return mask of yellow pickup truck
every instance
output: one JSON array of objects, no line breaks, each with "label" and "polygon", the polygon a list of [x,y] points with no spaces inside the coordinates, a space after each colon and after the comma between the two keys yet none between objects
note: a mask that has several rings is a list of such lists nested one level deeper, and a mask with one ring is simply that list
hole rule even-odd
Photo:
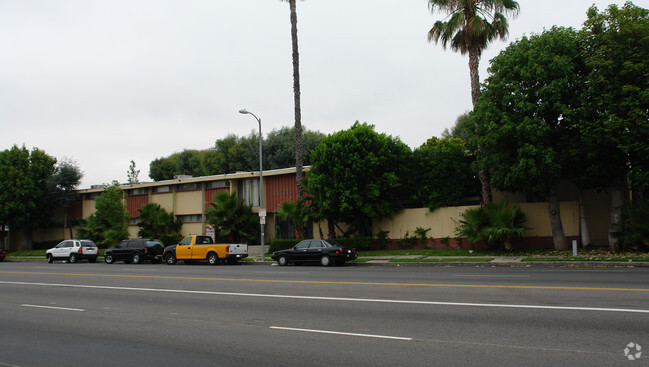
[{"label": "yellow pickup truck", "polygon": [[163,258],[167,264],[172,265],[181,260],[188,264],[195,261],[206,260],[212,265],[225,261],[229,264],[236,264],[239,260],[248,256],[247,244],[218,244],[213,241],[212,237],[204,235],[192,235],[184,238],[181,242],[176,245],[167,246],[164,250],[163,254]]}]

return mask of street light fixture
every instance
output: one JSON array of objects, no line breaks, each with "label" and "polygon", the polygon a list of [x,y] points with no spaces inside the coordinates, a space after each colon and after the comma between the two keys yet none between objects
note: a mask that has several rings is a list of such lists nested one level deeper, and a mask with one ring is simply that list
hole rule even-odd
[{"label": "street light fixture", "polygon": [[[254,113],[250,112],[245,109],[241,109],[238,113],[245,114],[249,114],[253,116],[257,121],[259,125],[259,169],[260,173],[259,180],[259,203],[260,219],[261,241],[261,261],[264,262],[265,260],[264,229],[265,213],[263,210],[263,176],[262,153],[262,142],[261,123],[261,119],[257,117]],[[263,215],[264,219],[261,219]]]}]

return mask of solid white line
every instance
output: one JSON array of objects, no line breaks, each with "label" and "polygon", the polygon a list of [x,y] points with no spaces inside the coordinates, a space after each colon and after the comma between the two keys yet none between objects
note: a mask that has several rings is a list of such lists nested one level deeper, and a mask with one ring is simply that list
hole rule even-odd
[{"label": "solid white line", "polygon": [[409,341],[413,338],[405,337],[387,336],[381,335],[365,334],[342,332],[330,331],[310,329],[306,329],[283,327],[271,326],[270,329],[282,330],[304,332],[339,335],[363,337],[384,339],[401,340]]},{"label": "solid white line", "polygon": [[175,293],[213,295],[268,298],[291,299],[332,301],[378,303],[401,304],[452,306],[503,308],[533,309],[548,310],[560,310],[583,311],[637,313],[649,314],[649,309],[643,309],[606,308],[590,307],[556,306],[534,305],[508,304],[474,303],[458,302],[424,301],[375,299],[313,296],[281,295],[231,292],[203,291],[166,289],[122,287],[109,286],[82,285],[47,283],[35,283],[0,281],[0,284],[31,285],[36,286],[101,289],[146,292]]},{"label": "solid white line", "polygon": [[51,309],[69,311],[73,311],[82,312],[86,310],[84,309],[71,308],[59,307],[49,306],[37,305],[25,304],[20,305],[24,307],[40,308]]}]

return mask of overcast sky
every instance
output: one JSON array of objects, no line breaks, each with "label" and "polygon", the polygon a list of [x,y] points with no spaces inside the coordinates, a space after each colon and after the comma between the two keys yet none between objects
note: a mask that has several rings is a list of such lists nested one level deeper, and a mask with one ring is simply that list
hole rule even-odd
[{"label": "overcast sky", "polygon": [[[0,0],[0,151],[17,146],[36,147],[59,159],[66,157],[75,160],[84,173],[80,189],[115,180],[125,183],[131,159],[135,161],[142,181],[150,181],[148,170],[150,161],[187,149],[209,149],[215,141],[231,133],[242,137],[259,128],[252,116],[238,114],[243,107],[261,117],[263,133],[294,124],[289,3],[273,0]],[[412,148],[452,127],[457,117],[471,108],[468,58],[427,41],[427,31],[445,14],[430,14],[427,0],[305,0],[297,3],[303,127],[329,134],[348,128],[357,120],[376,125],[376,131],[398,137]],[[487,76],[488,61],[511,41],[556,25],[582,27],[588,7],[594,3],[602,10],[615,1],[571,0],[519,0],[521,14],[510,21],[510,37],[506,42],[496,41],[482,55],[480,71],[481,81]],[[648,0],[636,0],[635,5],[647,7]]]}]

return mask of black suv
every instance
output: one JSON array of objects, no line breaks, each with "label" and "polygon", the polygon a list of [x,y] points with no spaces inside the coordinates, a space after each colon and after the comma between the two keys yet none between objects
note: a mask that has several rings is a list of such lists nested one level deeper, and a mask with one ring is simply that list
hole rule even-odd
[{"label": "black suv", "polygon": [[105,250],[104,259],[107,264],[111,264],[117,261],[123,261],[128,264],[131,263],[138,264],[146,260],[149,260],[153,263],[161,262],[164,248],[164,244],[158,240],[146,239],[128,239],[122,241],[112,248]]}]

